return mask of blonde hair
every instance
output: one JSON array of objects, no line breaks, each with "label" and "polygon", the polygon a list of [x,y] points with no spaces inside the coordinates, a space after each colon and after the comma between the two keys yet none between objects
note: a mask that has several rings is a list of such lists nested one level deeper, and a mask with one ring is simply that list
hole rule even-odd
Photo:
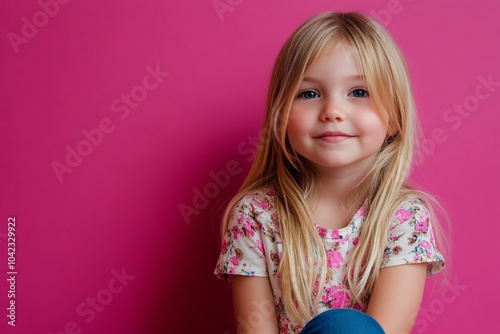
[{"label": "blonde hair", "polygon": [[[304,74],[317,59],[333,45],[341,44],[351,49],[359,64],[373,105],[382,118],[388,122],[388,137],[367,174],[351,193],[345,204],[353,213],[366,199],[367,212],[358,243],[346,261],[347,283],[352,294],[352,304],[357,303],[363,306],[372,289],[379,273],[388,236],[388,226],[398,204],[406,197],[416,196],[427,204],[433,199],[424,193],[410,188],[405,184],[411,167],[417,122],[416,110],[406,63],[399,49],[387,31],[378,23],[366,15],[355,12],[346,13],[328,12],[313,17],[298,28],[287,41],[281,50],[274,65],[268,96],[264,128],[268,135],[262,139],[251,168],[238,193],[229,204],[223,218],[222,231],[224,235],[234,207],[241,197],[254,190],[272,186],[275,191],[276,206],[283,245],[283,252],[278,272],[281,282],[283,304],[288,317],[300,324],[304,324],[315,315],[327,273],[326,251],[312,219],[312,213],[307,203],[317,185],[317,178],[308,161],[293,150],[287,138],[287,123],[291,107]],[[315,291],[314,284],[319,281],[319,289]]]}]

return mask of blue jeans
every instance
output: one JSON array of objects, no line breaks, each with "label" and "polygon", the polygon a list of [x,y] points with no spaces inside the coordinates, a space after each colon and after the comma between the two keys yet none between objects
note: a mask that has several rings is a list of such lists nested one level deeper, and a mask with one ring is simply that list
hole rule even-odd
[{"label": "blue jeans", "polygon": [[384,331],[375,319],[368,315],[360,311],[352,309],[346,309],[341,308],[337,309],[332,309],[321,313],[308,322],[299,334],[380,334],[384,334]]}]

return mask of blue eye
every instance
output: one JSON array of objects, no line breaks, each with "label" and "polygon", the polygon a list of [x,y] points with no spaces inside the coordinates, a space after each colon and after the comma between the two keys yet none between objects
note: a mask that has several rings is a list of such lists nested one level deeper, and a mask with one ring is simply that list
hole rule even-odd
[{"label": "blue eye", "polygon": [[308,90],[303,92],[298,95],[299,98],[307,99],[311,99],[318,98],[319,96],[319,94],[312,90]]},{"label": "blue eye", "polygon": [[356,89],[355,89],[348,95],[358,98],[365,98],[369,96],[368,91],[364,89],[358,88]]}]

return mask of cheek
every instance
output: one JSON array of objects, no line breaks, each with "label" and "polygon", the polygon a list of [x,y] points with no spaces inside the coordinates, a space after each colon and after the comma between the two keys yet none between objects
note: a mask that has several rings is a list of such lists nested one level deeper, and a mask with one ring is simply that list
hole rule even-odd
[{"label": "cheek", "polygon": [[303,124],[304,118],[304,113],[302,113],[298,111],[292,109],[288,117],[287,128],[287,132],[294,132],[292,133],[300,132],[302,127],[301,128],[301,124]]},{"label": "cheek", "polygon": [[289,139],[291,144],[295,147],[300,146],[301,141],[303,140],[304,136],[307,136],[309,127],[308,124],[308,120],[306,116],[305,118],[303,113],[294,113],[292,112],[288,118],[287,131],[287,135]]},{"label": "cheek", "polygon": [[288,124],[290,124],[297,121],[302,115],[302,118],[304,113],[302,113],[300,108],[292,106],[292,107],[288,116]]},{"label": "cheek", "polygon": [[377,114],[373,113],[370,113],[360,120],[359,124],[360,128],[364,133],[370,137],[373,142],[382,145],[387,135],[388,131],[388,126],[379,118]]}]

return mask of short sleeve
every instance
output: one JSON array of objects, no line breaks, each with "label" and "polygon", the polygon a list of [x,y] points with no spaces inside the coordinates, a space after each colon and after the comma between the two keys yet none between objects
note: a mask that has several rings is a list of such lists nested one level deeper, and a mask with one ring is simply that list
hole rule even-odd
[{"label": "short sleeve", "polygon": [[221,250],[214,274],[221,279],[228,279],[228,275],[265,276],[269,276],[270,271],[274,272],[277,267],[273,265],[273,259],[278,253],[276,246],[276,233],[273,229],[274,224],[272,223],[273,209],[265,196],[257,194],[244,196],[234,209],[221,245]]},{"label": "short sleeve", "polygon": [[434,274],[442,270],[445,263],[442,255],[437,249],[432,226],[429,213],[427,209],[421,201],[417,199],[411,199],[403,202],[396,210],[392,221],[389,228],[388,241],[388,245],[385,250],[382,268],[398,265],[424,263],[428,263],[427,274]]}]

